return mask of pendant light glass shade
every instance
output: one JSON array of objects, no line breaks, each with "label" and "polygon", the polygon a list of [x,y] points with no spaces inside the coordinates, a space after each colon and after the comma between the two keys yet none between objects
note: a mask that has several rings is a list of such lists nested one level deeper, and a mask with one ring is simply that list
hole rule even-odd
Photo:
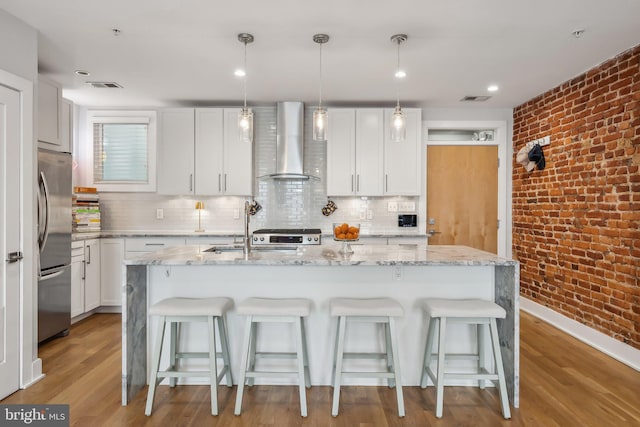
[{"label": "pendant light glass shade", "polygon": [[245,107],[239,112],[238,117],[238,123],[239,137],[241,142],[246,142],[251,143],[253,139],[253,114],[251,110]]},{"label": "pendant light glass shade", "polygon": [[398,103],[392,115],[391,122],[391,132],[390,137],[392,142],[401,142],[405,140],[406,136],[406,118]]},{"label": "pendant light glass shade", "polygon": [[245,33],[240,33],[238,36],[238,40],[244,44],[244,67],[243,84],[244,98],[243,107],[238,116],[238,129],[240,142],[252,143],[254,134],[253,129],[253,114],[251,110],[247,108],[246,101],[246,85],[247,73],[246,60],[247,44],[253,42],[254,38],[251,34]]},{"label": "pendant light glass shade", "polygon": [[[400,106],[399,95],[399,87],[397,90],[397,103],[391,118],[390,136],[391,142],[401,142],[405,140],[406,136],[406,117]],[[396,34],[391,37],[391,41],[397,44],[397,68],[394,76],[399,79],[404,78],[406,74],[400,67],[400,44],[408,39],[406,34]]]},{"label": "pendant light glass shade", "polygon": [[314,112],[313,117],[313,139],[316,141],[326,141],[326,128],[328,120],[327,110],[319,106]]},{"label": "pendant light glass shade", "polygon": [[319,91],[319,101],[318,106],[313,115],[313,140],[318,141],[326,141],[326,131],[328,120],[327,110],[322,107],[322,45],[329,41],[329,36],[325,34],[315,34],[313,37],[314,42],[318,43],[320,52],[319,57],[319,74],[320,78]]}]

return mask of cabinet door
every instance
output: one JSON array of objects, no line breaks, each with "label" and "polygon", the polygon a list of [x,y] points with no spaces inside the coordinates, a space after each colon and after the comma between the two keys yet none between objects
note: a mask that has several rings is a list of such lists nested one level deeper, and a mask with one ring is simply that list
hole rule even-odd
[{"label": "cabinet door", "polygon": [[224,194],[232,196],[249,196],[253,194],[253,149],[252,144],[240,142],[238,128],[238,114],[241,109],[224,109],[224,148],[223,150],[224,162],[222,185]]},{"label": "cabinet door", "polygon": [[62,151],[71,153],[73,145],[73,103],[67,99],[63,99],[62,104],[61,125],[61,129],[60,150]]},{"label": "cabinet door", "polygon": [[95,239],[85,240],[85,252],[84,256],[86,269],[85,278],[85,287],[84,291],[85,307],[85,312],[92,310],[100,306],[101,283],[100,272],[100,247],[99,240]]},{"label": "cabinet door", "polygon": [[390,129],[391,117],[394,110],[386,109],[385,114],[384,171],[384,195],[396,195],[419,196],[421,177],[420,171],[421,157],[421,109],[404,109],[406,117],[406,139],[401,142],[392,142],[390,136]]},{"label": "cabinet door", "polygon": [[72,318],[84,313],[84,274],[85,270],[84,259],[84,255],[74,256],[73,255],[71,263],[71,312],[70,314]]},{"label": "cabinet door", "polygon": [[195,193],[199,195],[218,195],[224,193],[223,150],[223,109],[214,108],[195,109]]},{"label": "cabinet door", "polygon": [[355,166],[356,144],[355,113],[355,109],[339,109],[328,109],[327,140],[327,175],[326,179],[327,187],[327,195],[332,196],[350,196],[355,194],[355,181],[356,177]]},{"label": "cabinet door", "polygon": [[124,269],[123,263],[124,259],[124,243],[123,239],[101,239],[101,261],[100,265],[101,287],[101,294],[100,298],[102,306],[121,306],[122,302],[123,277]]},{"label": "cabinet door", "polygon": [[158,150],[158,162],[157,166],[158,194],[177,195],[194,195],[194,132],[195,126],[194,109],[167,109],[160,112],[160,128]]},{"label": "cabinet door", "polygon": [[383,192],[383,153],[384,131],[384,113],[382,109],[356,109],[356,181],[355,185],[357,194],[363,196],[381,196]]},{"label": "cabinet door", "polygon": [[38,141],[45,144],[39,144],[45,148],[61,151],[61,125],[62,103],[62,90],[60,85],[39,75],[38,82],[37,93],[38,125]]}]

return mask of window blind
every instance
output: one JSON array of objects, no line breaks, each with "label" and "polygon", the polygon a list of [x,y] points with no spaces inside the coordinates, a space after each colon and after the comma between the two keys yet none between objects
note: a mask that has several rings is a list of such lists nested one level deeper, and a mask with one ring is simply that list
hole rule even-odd
[{"label": "window blind", "polygon": [[108,123],[93,121],[94,183],[145,183],[149,182],[148,147],[148,123],[131,123],[129,118],[126,123]]}]

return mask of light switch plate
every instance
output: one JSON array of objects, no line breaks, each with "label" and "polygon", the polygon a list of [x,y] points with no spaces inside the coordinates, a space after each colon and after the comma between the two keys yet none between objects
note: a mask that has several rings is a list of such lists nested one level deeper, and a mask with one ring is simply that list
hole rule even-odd
[{"label": "light switch plate", "polygon": [[398,203],[394,201],[390,201],[389,203],[388,201],[388,212],[397,212],[398,210]]},{"label": "light switch plate", "polygon": [[164,218],[164,213],[163,208],[157,208],[156,211],[156,219],[160,220]]}]

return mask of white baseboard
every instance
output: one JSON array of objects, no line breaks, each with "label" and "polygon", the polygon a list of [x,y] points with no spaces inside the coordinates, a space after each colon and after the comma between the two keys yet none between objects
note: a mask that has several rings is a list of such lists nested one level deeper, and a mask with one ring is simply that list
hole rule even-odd
[{"label": "white baseboard", "polygon": [[640,372],[640,350],[636,349],[592,328],[586,326],[555,311],[526,298],[520,297],[520,308],[525,311],[541,319],[581,341]]},{"label": "white baseboard", "polygon": [[32,364],[32,377],[30,381],[22,384],[21,386],[22,390],[27,388],[39,381],[43,379],[46,375],[42,373],[42,361],[40,358],[36,358]]}]

